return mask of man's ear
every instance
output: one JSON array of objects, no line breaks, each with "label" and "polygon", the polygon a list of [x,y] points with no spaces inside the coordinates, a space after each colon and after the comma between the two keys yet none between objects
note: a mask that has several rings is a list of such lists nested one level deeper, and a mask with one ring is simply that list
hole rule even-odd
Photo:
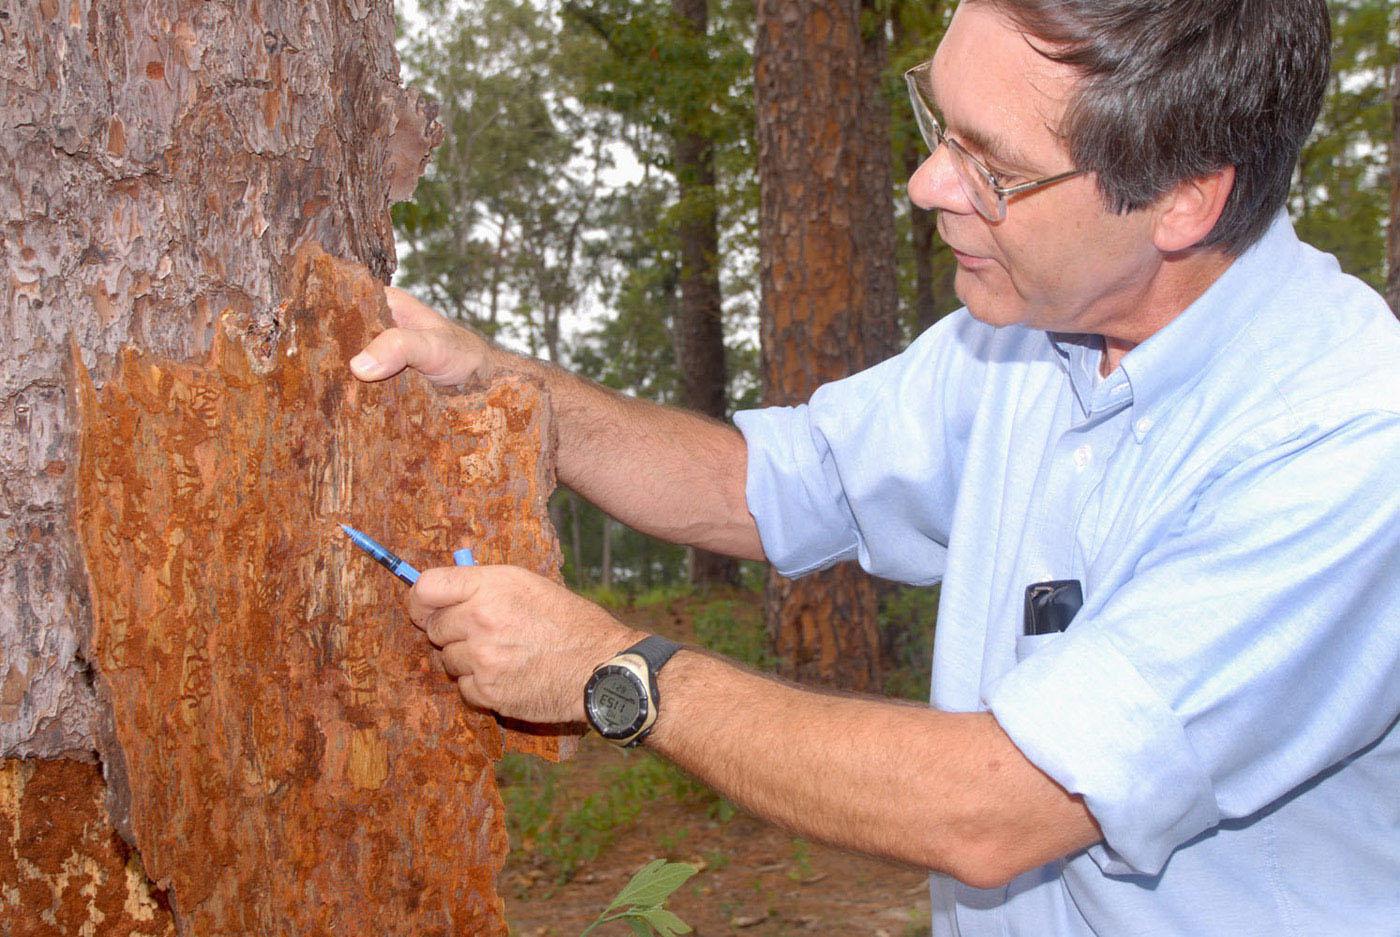
[{"label": "man's ear", "polygon": [[1227,166],[1208,174],[1181,182],[1161,199],[1154,229],[1154,245],[1164,253],[1172,253],[1192,248],[1205,238],[1215,226],[1233,189],[1236,168]]}]

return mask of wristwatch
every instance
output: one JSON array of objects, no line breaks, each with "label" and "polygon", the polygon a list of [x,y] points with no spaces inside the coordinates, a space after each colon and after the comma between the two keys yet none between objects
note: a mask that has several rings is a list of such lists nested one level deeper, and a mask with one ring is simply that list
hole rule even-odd
[{"label": "wristwatch", "polygon": [[590,724],[604,739],[622,747],[634,747],[648,735],[655,723],[660,702],[656,678],[663,665],[681,648],[680,644],[659,636],[651,635],[595,668],[585,687],[584,696],[585,711]]}]

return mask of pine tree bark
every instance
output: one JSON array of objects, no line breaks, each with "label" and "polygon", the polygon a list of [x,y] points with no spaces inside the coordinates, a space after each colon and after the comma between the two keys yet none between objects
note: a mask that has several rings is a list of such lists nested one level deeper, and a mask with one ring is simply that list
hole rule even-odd
[{"label": "pine tree bark", "polygon": [[[887,53],[883,19],[860,0],[759,0],[755,54],[759,157],[763,351],[766,403],[779,406],[804,401],[821,384],[875,364],[895,351],[898,342],[888,110],[879,82]],[[878,680],[876,594],[870,579],[851,564],[793,582],[772,576],[768,590],[768,624],[779,658],[790,675],[856,688],[871,688]]]},{"label": "pine tree bark", "polygon": [[[386,933],[386,923],[425,933],[506,933],[493,879],[506,845],[489,761],[509,740],[547,755],[568,744],[514,733],[462,707],[404,623],[398,591],[332,536],[337,521],[381,512],[382,536],[438,560],[465,535],[483,556],[557,573],[558,550],[544,512],[551,479],[547,403],[527,386],[450,399],[409,380],[359,389],[343,370],[344,356],[387,320],[380,289],[396,263],[388,204],[410,196],[439,130],[428,105],[399,85],[391,0],[39,0],[0,11],[0,374],[0,754],[6,829],[22,831],[0,858],[0,933],[200,933]],[[434,420],[452,420],[459,446],[446,473],[412,444]],[[43,857],[71,842],[93,886],[80,888],[67,867],[49,871]],[[471,518],[432,481],[434,471],[477,489]],[[61,801],[84,818],[67,835],[41,815]],[[114,845],[106,829],[123,837],[114,868],[88,850]],[[438,831],[427,836],[414,816],[426,809]],[[105,888],[119,872],[130,893]],[[399,484],[414,496],[385,498]]]},{"label": "pine tree bark", "polygon": [[[715,154],[713,145],[691,115],[687,114],[678,123],[672,146],[680,200],[678,235],[680,250],[680,314],[676,324],[678,360],[683,406],[720,421],[727,419],[727,371],[724,342],[718,256],[719,249]],[[732,584],[737,582],[738,564],[733,558],[694,548],[689,553],[689,577],[691,584]],[[704,38],[708,29],[708,0],[672,0],[672,12],[677,22],[692,38]]]}]

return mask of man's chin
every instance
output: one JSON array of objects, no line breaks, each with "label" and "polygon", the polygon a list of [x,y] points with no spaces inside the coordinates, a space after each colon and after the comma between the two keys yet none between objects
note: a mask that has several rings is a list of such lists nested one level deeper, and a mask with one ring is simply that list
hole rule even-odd
[{"label": "man's chin", "polygon": [[1023,315],[1022,305],[1006,297],[995,295],[962,271],[958,271],[954,281],[954,291],[958,298],[966,307],[973,318],[991,326],[1000,327],[1021,323]]}]

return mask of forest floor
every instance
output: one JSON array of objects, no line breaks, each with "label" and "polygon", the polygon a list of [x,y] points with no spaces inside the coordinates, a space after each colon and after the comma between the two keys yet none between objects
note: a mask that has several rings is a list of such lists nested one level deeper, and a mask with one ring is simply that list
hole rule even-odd
[{"label": "forest floor", "polygon": [[[645,751],[623,752],[590,734],[575,758],[558,766],[517,755],[506,756],[498,768],[511,834],[511,854],[498,881],[513,937],[578,937],[640,868],[657,857],[689,863],[701,869],[666,904],[700,936],[859,935],[866,937],[923,937],[929,933],[929,900],[925,873],[811,843],[740,812],[717,795]],[[761,667],[765,665],[759,596],[739,591],[704,598],[683,595],[613,608],[614,613],[635,627],[687,641],[698,641]],[[611,923],[592,932],[599,937],[632,934],[623,923]]]}]

